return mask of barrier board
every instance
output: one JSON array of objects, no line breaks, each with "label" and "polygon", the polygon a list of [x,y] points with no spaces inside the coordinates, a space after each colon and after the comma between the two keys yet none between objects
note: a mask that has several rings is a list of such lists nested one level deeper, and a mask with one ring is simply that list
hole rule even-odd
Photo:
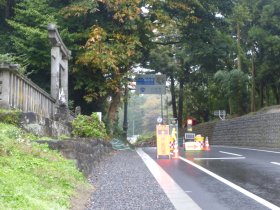
[{"label": "barrier board", "polygon": [[170,140],[169,129],[169,125],[157,125],[156,129],[157,135],[157,158],[159,158],[159,156],[169,156],[170,159]]}]

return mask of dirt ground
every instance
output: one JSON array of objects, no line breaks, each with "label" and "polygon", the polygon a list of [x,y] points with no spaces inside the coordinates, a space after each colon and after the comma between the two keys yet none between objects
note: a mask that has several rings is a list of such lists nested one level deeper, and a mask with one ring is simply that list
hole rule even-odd
[{"label": "dirt ground", "polygon": [[94,191],[95,190],[93,186],[91,187],[87,187],[83,185],[77,187],[75,195],[71,198],[71,210],[84,210],[88,201],[89,201],[91,195]]}]

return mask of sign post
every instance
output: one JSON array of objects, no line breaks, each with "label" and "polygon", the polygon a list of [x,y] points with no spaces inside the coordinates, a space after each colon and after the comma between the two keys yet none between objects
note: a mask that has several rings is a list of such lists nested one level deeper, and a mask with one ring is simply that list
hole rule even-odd
[{"label": "sign post", "polygon": [[160,94],[161,96],[161,118],[163,118],[163,108],[162,95],[165,94],[166,94],[166,75],[144,74],[146,75],[137,75],[135,79],[136,81],[136,93],[139,94]]},{"label": "sign post", "polygon": [[151,74],[148,74],[144,75],[137,75],[135,79],[136,81],[136,93],[141,94],[166,94],[166,75],[159,75]]},{"label": "sign post", "polygon": [[216,110],[215,112],[214,110],[214,115],[216,116],[220,116],[218,117],[222,120],[225,120],[226,115],[226,111],[224,110]]}]

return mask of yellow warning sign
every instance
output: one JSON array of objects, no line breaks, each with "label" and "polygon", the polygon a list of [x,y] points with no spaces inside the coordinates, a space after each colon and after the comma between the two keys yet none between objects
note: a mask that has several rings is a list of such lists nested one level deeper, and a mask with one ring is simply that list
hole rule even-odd
[{"label": "yellow warning sign", "polygon": [[157,125],[156,129],[157,135],[157,159],[160,156],[169,156],[170,158],[170,140],[169,129],[169,125]]}]

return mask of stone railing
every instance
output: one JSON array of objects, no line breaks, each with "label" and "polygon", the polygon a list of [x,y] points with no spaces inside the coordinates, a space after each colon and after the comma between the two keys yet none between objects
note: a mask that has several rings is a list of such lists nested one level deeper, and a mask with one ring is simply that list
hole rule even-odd
[{"label": "stone railing", "polygon": [[17,66],[15,65],[0,63],[0,107],[7,108],[15,108],[20,110],[23,112],[32,112],[36,113],[41,116],[52,119],[55,113],[55,105],[56,101],[53,97],[38,86],[30,80],[24,76],[20,75],[17,70]]}]

